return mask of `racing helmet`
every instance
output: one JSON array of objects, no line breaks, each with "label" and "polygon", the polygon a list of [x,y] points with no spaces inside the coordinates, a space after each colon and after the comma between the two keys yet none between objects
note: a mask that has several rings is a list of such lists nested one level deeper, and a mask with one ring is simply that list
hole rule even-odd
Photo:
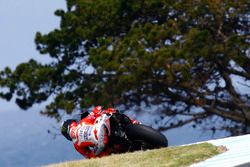
[{"label": "racing helmet", "polygon": [[71,141],[72,141],[72,140],[69,133],[70,129],[69,130],[70,124],[73,122],[77,122],[73,119],[69,119],[64,121],[63,121],[61,125],[61,134],[67,139]]}]

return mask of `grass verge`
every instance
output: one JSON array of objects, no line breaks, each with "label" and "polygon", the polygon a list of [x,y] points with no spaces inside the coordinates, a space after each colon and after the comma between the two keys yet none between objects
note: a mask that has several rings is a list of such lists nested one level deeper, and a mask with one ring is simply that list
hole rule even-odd
[{"label": "grass verge", "polygon": [[226,151],[226,149],[222,147],[217,147],[211,144],[207,143],[203,143],[201,144],[197,144],[185,146],[172,147],[153,150],[133,152],[134,153],[119,154],[105,157],[101,158],[91,159],[86,159],[77,161],[73,161],[57,164],[53,164],[46,167],[83,167],[81,166],[88,167],[176,167],[187,166],[209,158],[222,152]]}]

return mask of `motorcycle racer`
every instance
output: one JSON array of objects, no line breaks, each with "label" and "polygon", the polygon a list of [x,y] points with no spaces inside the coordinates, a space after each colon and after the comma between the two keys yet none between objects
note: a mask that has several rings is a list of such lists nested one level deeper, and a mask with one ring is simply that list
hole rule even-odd
[{"label": "motorcycle racer", "polygon": [[[107,147],[108,141],[108,133],[106,125],[100,121],[100,117],[101,117],[103,113],[116,112],[114,108],[109,108],[106,110],[102,110],[104,109],[100,106],[96,106],[91,113],[89,113],[86,117],[85,112],[85,117],[83,118],[78,122],[76,120],[70,119],[63,122],[61,126],[61,133],[62,133],[64,137],[73,142],[75,149],[81,154],[87,158],[101,157],[107,155],[111,154],[111,150]],[[138,121],[134,120],[131,119],[132,123],[135,124],[139,123]]]}]

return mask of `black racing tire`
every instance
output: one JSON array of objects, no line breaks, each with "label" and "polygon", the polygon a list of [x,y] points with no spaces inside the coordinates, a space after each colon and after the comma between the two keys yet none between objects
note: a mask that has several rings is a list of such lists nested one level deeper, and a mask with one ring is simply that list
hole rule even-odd
[{"label": "black racing tire", "polygon": [[166,137],[158,131],[148,126],[140,124],[130,124],[132,125],[128,125],[126,129],[126,134],[130,141],[131,140],[133,142],[140,142],[144,144],[148,145],[147,149],[153,149],[157,148],[166,147],[168,146],[168,141]]}]

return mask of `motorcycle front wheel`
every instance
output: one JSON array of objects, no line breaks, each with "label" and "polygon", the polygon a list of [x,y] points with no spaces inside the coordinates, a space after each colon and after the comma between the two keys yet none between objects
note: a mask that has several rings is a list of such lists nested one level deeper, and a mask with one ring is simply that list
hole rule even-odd
[{"label": "motorcycle front wheel", "polygon": [[[136,146],[140,145],[141,149],[153,149],[157,148],[166,147],[168,146],[168,141],[166,137],[158,131],[148,126],[140,124],[131,124],[126,127],[126,134],[130,141],[132,141]],[[137,148],[136,148],[137,150],[139,149]]]}]

